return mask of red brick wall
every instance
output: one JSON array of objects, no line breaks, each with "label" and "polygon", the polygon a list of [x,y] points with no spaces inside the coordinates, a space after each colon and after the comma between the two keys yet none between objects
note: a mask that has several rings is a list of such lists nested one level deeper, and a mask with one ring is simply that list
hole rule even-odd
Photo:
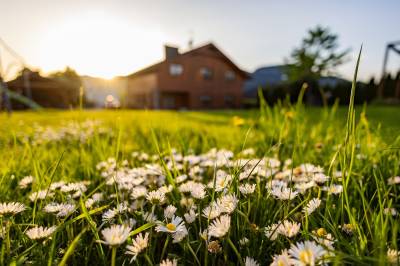
[{"label": "red brick wall", "polygon": [[[157,87],[155,91],[154,86],[155,82],[149,82],[141,76],[131,78],[128,82],[127,94],[127,98],[133,97],[137,94],[142,94],[146,92],[158,95],[160,108],[166,107],[163,104],[171,102],[171,97],[176,96],[176,109],[184,108],[195,109],[211,109],[234,108],[240,108],[242,104],[242,88],[244,80],[243,74],[235,68],[227,61],[225,57],[211,47],[205,46],[206,47],[176,57],[176,58],[165,61],[159,65],[155,73],[157,76],[156,81]],[[183,73],[178,76],[171,76],[169,72],[170,64],[181,64],[183,67]],[[209,80],[205,80],[201,73],[201,67],[206,67],[212,70],[214,76]],[[235,73],[235,80],[226,80],[225,75],[225,71],[231,71]],[[210,100],[207,105],[200,99],[209,98]],[[146,104],[148,108],[155,108],[155,106]],[[228,98],[233,102],[227,102]],[[133,102],[135,100],[128,100]]]},{"label": "red brick wall", "polygon": [[[159,76],[159,90],[169,92],[189,92],[189,99],[188,108],[192,109],[211,108],[237,108],[241,107],[242,97],[242,88],[244,79],[229,63],[225,61],[221,55],[211,50],[203,50],[196,53],[191,53],[180,56],[172,60],[167,61],[160,67]],[[171,76],[169,72],[169,64],[176,63],[183,65],[183,74],[179,76]],[[211,69],[213,73],[213,78],[209,80],[205,80],[201,74],[200,70],[203,66]],[[225,79],[225,71],[233,71],[236,79],[229,81]],[[212,98],[209,106],[204,106],[199,97],[206,96]],[[231,97],[233,100],[231,107],[225,102],[224,97]]]}]

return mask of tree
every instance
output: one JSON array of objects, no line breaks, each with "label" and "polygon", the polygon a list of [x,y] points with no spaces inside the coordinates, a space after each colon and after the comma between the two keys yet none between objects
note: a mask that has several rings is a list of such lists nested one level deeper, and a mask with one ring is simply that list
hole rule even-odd
[{"label": "tree", "polygon": [[307,35],[302,41],[300,47],[294,49],[289,60],[289,76],[292,81],[307,80],[316,80],[323,75],[330,75],[334,73],[336,68],[345,62],[349,49],[338,51],[339,44],[338,43],[338,35],[331,32],[329,28],[320,26],[308,30]]},{"label": "tree", "polygon": [[60,71],[54,72],[50,74],[50,77],[58,80],[62,82],[69,83],[69,85],[79,90],[79,88],[82,84],[81,78],[80,77],[76,72],[75,70],[67,66],[64,70],[65,71]]},{"label": "tree", "polygon": [[[69,90],[69,101],[72,106],[75,106],[79,104],[80,98],[80,94],[82,83],[82,81],[80,77],[75,70],[67,66],[63,71],[59,71],[51,73],[49,77],[62,83],[66,85],[66,88],[70,89]],[[86,96],[82,95],[82,100],[84,100]]]}]

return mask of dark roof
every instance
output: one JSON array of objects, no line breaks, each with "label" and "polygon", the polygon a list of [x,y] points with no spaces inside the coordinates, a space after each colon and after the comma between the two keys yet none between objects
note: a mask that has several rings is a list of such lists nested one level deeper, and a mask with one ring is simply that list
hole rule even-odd
[{"label": "dark roof", "polygon": [[[176,58],[194,54],[200,51],[207,49],[214,49],[217,53],[221,55],[224,60],[234,69],[244,77],[246,78],[249,77],[249,74],[241,69],[228,57],[218,48],[212,43],[208,43],[208,44],[203,45],[183,53],[179,53]],[[139,76],[145,74],[151,73],[157,71],[160,66],[165,62],[167,61],[164,60],[162,61],[154,64],[142,69],[127,76],[128,78],[133,77]]]},{"label": "dark roof", "polygon": [[[283,84],[288,81],[288,74],[287,76],[288,66],[286,65],[277,65],[264,67],[259,68],[251,74],[249,79],[244,83],[244,91],[245,97],[252,98],[257,96],[259,87],[274,87],[279,86]],[[318,81],[319,86],[324,87],[334,87],[342,83],[348,82],[347,80],[340,78],[332,76],[328,76],[326,77],[321,77]]]}]

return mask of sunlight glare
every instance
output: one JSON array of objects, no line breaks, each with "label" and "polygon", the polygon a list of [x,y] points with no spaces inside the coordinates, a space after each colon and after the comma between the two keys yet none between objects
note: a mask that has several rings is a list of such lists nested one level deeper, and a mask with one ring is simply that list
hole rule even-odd
[{"label": "sunlight glare", "polygon": [[107,78],[111,78],[116,75],[128,74],[149,64],[161,59],[162,53],[162,45],[165,40],[164,36],[160,31],[144,28],[139,25],[133,25],[132,22],[124,21],[120,19],[101,12],[93,12],[93,13],[72,17],[57,25],[52,25],[47,32],[42,41],[40,55],[43,59],[42,67],[45,72],[61,69],[68,65],[77,70],[79,74],[84,74]]}]

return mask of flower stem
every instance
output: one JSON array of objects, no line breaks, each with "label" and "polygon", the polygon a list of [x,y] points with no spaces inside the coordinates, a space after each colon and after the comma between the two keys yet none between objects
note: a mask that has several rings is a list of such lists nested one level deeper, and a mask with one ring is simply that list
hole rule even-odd
[{"label": "flower stem", "polygon": [[144,254],[144,256],[149,265],[151,265],[152,266],[153,264],[151,260],[147,254]]},{"label": "flower stem", "polygon": [[168,245],[169,240],[169,236],[167,236],[167,238],[164,244],[164,247],[163,247],[160,260],[162,260],[164,256],[166,249]]},{"label": "flower stem", "polygon": [[116,253],[117,249],[118,248],[114,247],[113,246],[112,251],[111,266],[115,266],[116,265],[115,263],[116,257]]},{"label": "flower stem", "polygon": [[244,265],[243,261],[240,254],[233,243],[229,237],[228,236],[227,240],[229,244],[234,251],[237,257],[240,264],[240,265]]}]

